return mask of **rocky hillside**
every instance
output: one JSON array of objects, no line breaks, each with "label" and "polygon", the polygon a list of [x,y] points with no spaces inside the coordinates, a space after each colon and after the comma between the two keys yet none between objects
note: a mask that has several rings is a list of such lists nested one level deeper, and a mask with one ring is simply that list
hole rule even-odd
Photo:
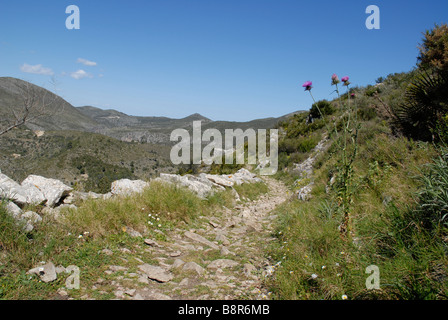
[{"label": "rocky hillside", "polygon": [[104,110],[91,106],[75,107],[60,97],[45,89],[22,80],[8,77],[0,77],[0,112],[3,121],[13,118],[12,110],[16,110],[23,106],[23,97],[27,94],[33,95],[39,99],[43,99],[48,106],[46,115],[27,123],[27,127],[33,130],[53,131],[58,130],[69,130],[99,133],[120,140],[128,142],[139,142],[163,144],[171,144],[169,140],[170,134],[174,129],[180,128],[191,129],[193,121],[203,121],[203,130],[209,128],[215,128],[219,130],[239,128],[243,129],[252,128],[256,130],[261,128],[268,129],[273,127],[281,120],[287,119],[288,115],[277,118],[258,119],[247,122],[213,121],[199,114],[193,114],[185,118],[175,119],[165,117],[133,116],[114,110]]}]

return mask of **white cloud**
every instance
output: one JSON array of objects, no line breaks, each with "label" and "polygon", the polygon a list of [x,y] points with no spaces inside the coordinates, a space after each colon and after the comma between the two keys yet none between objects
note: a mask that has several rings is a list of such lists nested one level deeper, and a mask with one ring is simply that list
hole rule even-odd
[{"label": "white cloud", "polygon": [[77,63],[79,63],[83,64],[87,66],[96,66],[97,64],[96,62],[90,61],[82,58],[78,58],[77,61]]},{"label": "white cloud", "polygon": [[52,69],[44,67],[40,64],[34,65],[30,65],[26,63],[24,63],[20,68],[21,71],[23,72],[36,74],[45,75],[53,75],[54,73],[52,70]]},{"label": "white cloud", "polygon": [[81,69],[74,72],[70,73],[70,76],[73,78],[78,80],[84,78],[93,78],[93,75],[92,75]]}]

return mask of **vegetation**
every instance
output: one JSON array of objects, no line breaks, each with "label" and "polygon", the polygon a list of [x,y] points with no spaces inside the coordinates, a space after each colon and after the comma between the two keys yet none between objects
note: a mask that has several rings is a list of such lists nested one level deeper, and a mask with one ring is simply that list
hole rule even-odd
[{"label": "vegetation", "polygon": [[124,142],[98,134],[69,131],[50,131],[41,136],[37,137],[32,131],[24,129],[17,129],[9,132],[1,137],[2,141],[0,148],[0,161],[2,172],[19,182],[31,174],[35,174],[58,179],[82,191],[91,191],[103,193],[110,191],[111,182],[123,178],[136,179],[147,179],[156,176],[158,172],[170,172],[174,170],[169,158],[169,147],[161,145],[132,143]]},{"label": "vegetation", "polygon": [[[140,232],[143,236],[162,241],[167,241],[166,234],[175,229],[190,229],[196,222],[200,216],[209,216],[218,214],[222,207],[232,208],[236,204],[234,196],[230,190],[218,192],[203,201],[188,189],[165,183],[153,181],[143,193],[121,198],[87,200],[78,204],[78,210],[65,209],[57,221],[53,216],[43,214],[43,221],[30,233],[25,233],[22,226],[6,212],[3,201],[0,206],[0,299],[50,299],[55,297],[57,289],[64,287],[68,275],[59,274],[57,280],[50,283],[42,283],[37,276],[27,275],[26,272],[37,265],[41,261],[51,261],[57,266],[77,265],[82,271],[82,286],[89,289],[98,278],[104,278],[108,265],[119,265],[122,258],[132,259],[131,255],[107,255],[100,253],[104,249],[131,249],[148,262],[155,261],[151,253],[146,251],[141,237],[133,238],[126,232],[132,229]],[[263,184],[243,184],[237,188],[240,195],[252,200],[267,190]],[[115,296],[103,295],[97,299],[110,299]],[[71,295],[77,299],[77,293],[75,289]],[[41,208],[29,208],[39,212]],[[92,295],[99,294],[93,291]]]},{"label": "vegetation", "polygon": [[[294,200],[279,207],[275,212],[279,217],[274,235],[278,240],[271,245],[267,253],[277,262],[277,270],[267,284],[276,299],[448,299],[448,278],[447,195],[448,185],[447,172],[448,156],[442,129],[446,116],[447,88],[440,62],[440,44],[446,40],[446,27],[437,27],[426,33],[419,68],[408,73],[390,74],[375,85],[363,88],[355,87],[329,103],[337,107],[331,117],[320,117],[328,120],[327,125],[312,128],[306,121],[307,115],[293,118],[280,124],[279,128],[284,132],[282,139],[287,142],[293,132],[299,138],[314,134],[322,136],[330,133],[330,148],[317,157],[313,177],[314,183],[311,200],[306,202]],[[280,157],[284,170],[276,175],[294,189],[305,184],[294,172],[294,163],[288,161],[297,150],[284,148],[285,157]],[[351,196],[344,204],[340,191],[348,181],[340,170],[343,150],[351,152],[357,147],[356,157],[349,157]],[[342,148],[335,133],[343,131],[349,117],[359,120],[358,133],[347,148]],[[368,289],[369,266],[377,266],[380,273],[380,289]],[[352,236],[348,238],[340,235],[344,227],[343,204],[349,205]],[[340,106],[347,105],[356,99],[356,108],[346,109]],[[355,130],[349,130],[348,135],[353,137]],[[427,65],[435,66],[428,70]]]}]

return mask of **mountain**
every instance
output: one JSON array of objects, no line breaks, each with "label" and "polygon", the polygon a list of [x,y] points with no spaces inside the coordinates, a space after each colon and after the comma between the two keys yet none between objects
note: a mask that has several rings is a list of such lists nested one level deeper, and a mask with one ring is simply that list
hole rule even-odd
[{"label": "mountain", "polygon": [[32,100],[45,103],[45,116],[40,117],[27,123],[27,127],[33,130],[64,130],[87,131],[93,131],[99,129],[100,124],[93,119],[85,115],[62,98],[43,88],[19,79],[8,77],[0,77],[0,112],[2,121],[9,121],[14,118],[13,111],[18,112],[23,111],[24,99],[28,99],[30,105]]},{"label": "mountain", "polygon": [[277,118],[258,119],[246,122],[214,121],[197,113],[180,119],[176,119],[165,117],[137,116],[128,115],[122,112],[114,110],[105,110],[92,106],[74,107],[62,98],[43,88],[19,79],[8,77],[0,77],[0,109],[1,119],[7,121],[13,119],[12,107],[19,111],[23,104],[23,97],[31,97],[48,104],[45,111],[45,116],[33,120],[26,123],[27,127],[32,130],[52,131],[57,130],[67,130],[96,133],[102,134],[126,142],[138,142],[170,145],[170,134],[174,129],[183,128],[191,132],[193,121],[201,121],[203,130],[210,128],[215,128],[223,132],[226,129],[235,129],[240,128],[244,130],[248,128],[259,129],[271,129],[280,121],[284,120],[291,115],[287,115]]}]

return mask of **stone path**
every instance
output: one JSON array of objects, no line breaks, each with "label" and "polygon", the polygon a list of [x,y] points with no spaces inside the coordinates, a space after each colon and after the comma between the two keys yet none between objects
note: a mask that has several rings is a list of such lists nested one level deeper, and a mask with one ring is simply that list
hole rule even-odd
[{"label": "stone path", "polygon": [[[93,293],[113,295],[112,299],[158,300],[163,299],[189,300],[214,299],[269,299],[269,295],[262,285],[264,277],[271,272],[273,262],[266,259],[265,248],[272,239],[271,234],[272,221],[276,217],[270,212],[289,197],[287,188],[279,181],[266,177],[264,179],[269,188],[269,192],[250,202],[241,202],[233,209],[225,209],[201,218],[190,230],[176,229],[166,235],[166,241],[157,241],[153,239],[143,239],[139,251],[131,248],[116,252],[105,248],[100,254],[126,254],[121,265],[108,267],[103,278],[98,279],[82,298],[86,299],[95,298]],[[64,296],[66,292],[61,291],[60,295]]]}]

